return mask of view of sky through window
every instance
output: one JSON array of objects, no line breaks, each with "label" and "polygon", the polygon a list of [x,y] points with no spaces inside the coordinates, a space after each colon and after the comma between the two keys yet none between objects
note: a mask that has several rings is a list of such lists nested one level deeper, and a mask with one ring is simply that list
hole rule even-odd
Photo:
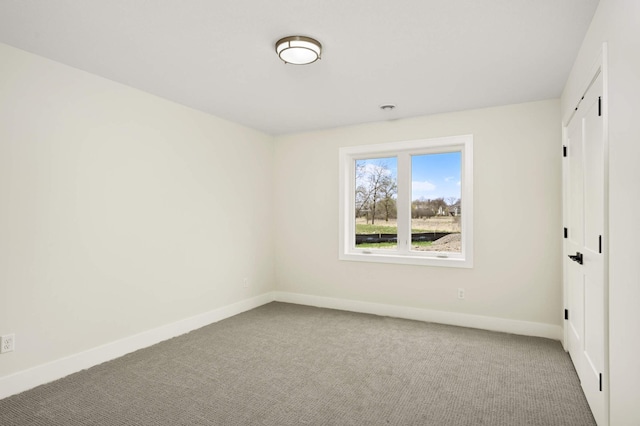
[{"label": "view of sky through window", "polygon": [[[461,198],[461,152],[456,152],[412,156],[412,199],[441,199]],[[368,170],[381,166],[385,169],[385,173],[393,179],[397,180],[397,160],[393,157],[387,158],[363,159],[356,162],[357,166]]]},{"label": "view of sky through window", "polygon": [[454,198],[459,199],[461,195],[461,152],[446,153],[422,155],[416,155],[412,156],[412,199],[433,199],[442,198],[447,199]]}]

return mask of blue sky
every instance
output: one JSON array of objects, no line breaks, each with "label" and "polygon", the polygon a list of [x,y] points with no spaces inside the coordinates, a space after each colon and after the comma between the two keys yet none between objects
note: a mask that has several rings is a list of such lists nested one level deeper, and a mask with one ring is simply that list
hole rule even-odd
[{"label": "blue sky", "polygon": [[428,199],[453,197],[460,198],[461,188],[460,184],[461,178],[461,152],[454,152],[452,153],[433,154],[416,156],[412,156],[412,198],[413,200],[423,197]]},{"label": "blue sky", "polygon": [[[412,200],[424,197],[425,199],[446,198],[451,197],[460,198],[461,190],[460,182],[461,178],[461,152],[421,155],[412,156]],[[358,164],[385,164],[389,169],[391,174],[395,177],[397,176],[397,162],[395,157],[366,160],[358,160]]]}]

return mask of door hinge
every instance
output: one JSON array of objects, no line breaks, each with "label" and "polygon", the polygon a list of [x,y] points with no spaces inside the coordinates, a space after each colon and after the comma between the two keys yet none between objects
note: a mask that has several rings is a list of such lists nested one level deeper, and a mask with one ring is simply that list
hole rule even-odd
[{"label": "door hinge", "polygon": [[603,390],[603,377],[602,373],[599,373],[599,391],[602,392]]},{"label": "door hinge", "polygon": [[564,238],[567,239],[568,237],[568,228],[564,227]]},{"label": "door hinge", "polygon": [[602,235],[599,235],[599,252],[601,255],[602,251]]},{"label": "door hinge", "polygon": [[565,309],[564,312],[564,319],[567,320],[569,319],[569,313],[568,309]]},{"label": "door hinge", "polygon": [[599,95],[598,100],[598,116],[600,117],[602,115],[601,102],[601,98]]},{"label": "door hinge", "polygon": [[567,146],[564,146],[563,144],[563,157],[567,157]]}]

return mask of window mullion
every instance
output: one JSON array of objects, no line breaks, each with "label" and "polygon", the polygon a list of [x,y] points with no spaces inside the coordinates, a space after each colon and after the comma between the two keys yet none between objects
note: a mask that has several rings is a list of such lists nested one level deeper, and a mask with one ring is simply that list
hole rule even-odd
[{"label": "window mullion", "polygon": [[398,246],[399,253],[409,253],[411,245],[411,157],[408,152],[398,153],[398,169],[397,173],[398,179],[397,214]]}]

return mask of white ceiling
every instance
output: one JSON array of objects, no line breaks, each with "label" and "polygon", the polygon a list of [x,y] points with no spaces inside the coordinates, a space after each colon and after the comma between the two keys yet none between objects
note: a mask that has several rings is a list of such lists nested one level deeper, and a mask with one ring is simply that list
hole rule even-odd
[{"label": "white ceiling", "polygon": [[[559,97],[599,0],[187,0],[0,0],[0,41],[31,52],[271,134],[281,134],[361,123],[554,98]],[[274,42],[287,35],[304,35],[316,38],[323,44],[322,60],[307,66],[284,65],[274,52]],[[384,103],[398,104],[394,111],[381,111],[378,106]]]}]

